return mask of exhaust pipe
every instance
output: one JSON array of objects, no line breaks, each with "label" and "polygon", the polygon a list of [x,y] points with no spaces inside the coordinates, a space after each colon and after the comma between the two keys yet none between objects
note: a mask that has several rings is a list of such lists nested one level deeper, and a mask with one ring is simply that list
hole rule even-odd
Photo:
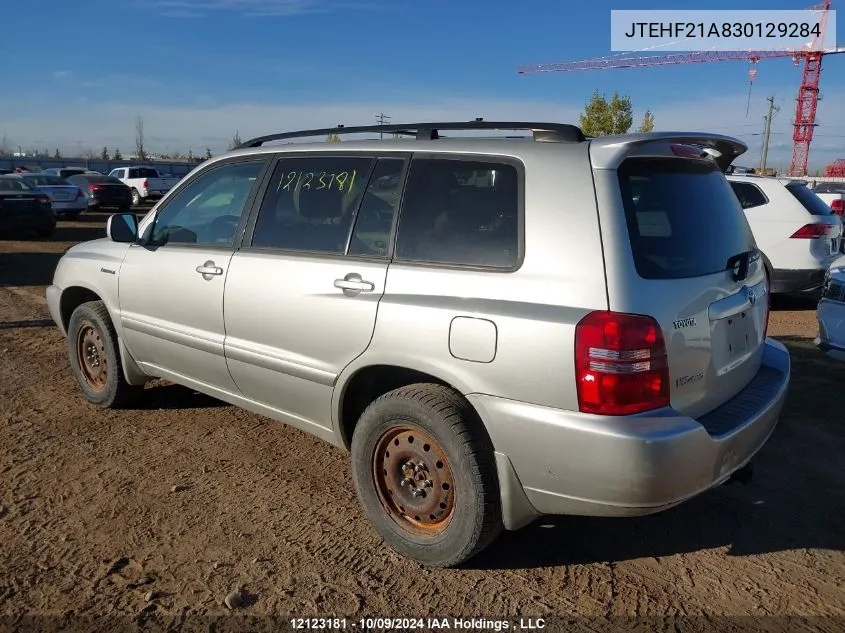
[{"label": "exhaust pipe", "polygon": [[738,483],[742,484],[746,484],[750,483],[753,477],[753,464],[750,462],[733,473],[732,474],[727,481],[726,484]]}]

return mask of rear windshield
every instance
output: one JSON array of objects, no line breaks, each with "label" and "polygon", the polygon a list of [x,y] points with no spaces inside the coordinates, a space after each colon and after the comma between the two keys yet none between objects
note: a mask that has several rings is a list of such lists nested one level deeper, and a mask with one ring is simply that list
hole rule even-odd
[{"label": "rear windshield", "polygon": [[21,179],[13,178],[0,178],[0,191],[30,191],[33,189]]},{"label": "rear windshield", "polygon": [[799,183],[791,183],[785,187],[802,205],[809,213],[815,216],[823,216],[832,215],[832,208],[806,186]]},{"label": "rear windshield", "polygon": [[24,179],[31,184],[37,186],[51,186],[68,185],[69,183],[61,177],[49,175],[34,175],[30,176],[24,176]]},{"label": "rear windshield", "polygon": [[86,173],[84,169],[77,169],[72,168],[68,169],[60,169],[58,172],[61,177],[65,177],[73,175],[82,174]]},{"label": "rear windshield", "polygon": [[753,236],[738,200],[723,174],[714,163],[673,158],[640,158],[626,160],[618,170],[618,174],[634,261],[638,274],[646,279],[678,279],[712,274],[726,269],[730,257],[756,249]]},{"label": "rear windshield", "polygon": [[87,175],[83,178],[90,183],[95,184],[124,184],[116,178],[109,176],[95,176]]},{"label": "rear windshield", "polygon": [[150,168],[130,168],[129,173],[129,178],[158,178],[159,175],[156,169]]}]

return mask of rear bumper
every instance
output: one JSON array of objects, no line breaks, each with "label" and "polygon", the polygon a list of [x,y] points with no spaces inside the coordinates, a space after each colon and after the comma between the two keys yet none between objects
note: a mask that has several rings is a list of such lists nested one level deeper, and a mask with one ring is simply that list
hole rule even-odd
[{"label": "rear bumper", "polygon": [[815,340],[815,344],[830,357],[840,361],[845,361],[845,303],[823,299],[819,303],[817,309],[817,316],[819,328],[819,333]]},{"label": "rear bumper", "polygon": [[772,288],[771,290],[772,294],[783,294],[803,292],[808,292],[820,289],[823,285],[826,268],[815,268],[813,269],[787,270],[773,270],[771,280]]},{"label": "rear bumper", "polygon": [[56,224],[56,216],[52,213],[49,214],[43,213],[21,216],[4,217],[0,218],[0,231],[28,231],[51,230],[55,228]]},{"label": "rear bumper", "polygon": [[731,474],[749,462],[772,434],[786,397],[790,378],[790,358],[785,346],[770,339],[766,341],[761,371],[743,391],[718,409],[696,421],[669,408],[637,416],[614,418],[587,415],[478,394],[467,396],[484,420],[495,447],[506,526],[514,530],[542,514],[571,514],[601,516],[636,516],[654,513],[672,507],[727,480]]}]

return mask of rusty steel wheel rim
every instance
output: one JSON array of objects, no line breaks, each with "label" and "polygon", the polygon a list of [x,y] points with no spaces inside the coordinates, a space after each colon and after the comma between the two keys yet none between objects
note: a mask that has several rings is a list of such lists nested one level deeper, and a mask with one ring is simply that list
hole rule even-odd
[{"label": "rusty steel wheel rim", "polygon": [[425,536],[435,536],[443,532],[452,520],[455,506],[455,481],[444,451],[432,437],[417,427],[405,424],[391,427],[378,440],[373,457],[373,474],[380,503],[395,523],[411,534]]},{"label": "rusty steel wheel rim", "polygon": [[78,363],[85,383],[93,390],[99,391],[105,388],[108,376],[106,355],[103,341],[98,330],[91,322],[86,320],[82,324],[78,331],[76,339],[76,351]]}]

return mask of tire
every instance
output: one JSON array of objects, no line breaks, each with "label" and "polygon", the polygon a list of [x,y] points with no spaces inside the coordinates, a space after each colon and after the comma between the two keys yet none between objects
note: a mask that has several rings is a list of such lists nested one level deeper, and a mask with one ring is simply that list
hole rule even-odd
[{"label": "tire", "polygon": [[[82,304],[75,309],[69,321],[67,343],[69,360],[73,375],[87,401],[105,408],[118,408],[132,401],[142,392],[143,387],[129,385],[125,379],[119,353],[117,336],[105,305],[102,301],[93,301]],[[96,358],[89,364],[84,356],[87,349]]]},{"label": "tire", "polygon": [[142,201],[141,197],[139,193],[134,187],[131,191],[132,201],[132,206],[138,206],[140,205]]},{"label": "tire", "polygon": [[452,567],[470,559],[494,541],[502,530],[501,504],[492,444],[481,422],[463,397],[450,388],[436,384],[415,384],[391,391],[372,402],[363,413],[354,430],[351,449],[353,482],[365,514],[386,543],[399,553],[426,565]]}]

